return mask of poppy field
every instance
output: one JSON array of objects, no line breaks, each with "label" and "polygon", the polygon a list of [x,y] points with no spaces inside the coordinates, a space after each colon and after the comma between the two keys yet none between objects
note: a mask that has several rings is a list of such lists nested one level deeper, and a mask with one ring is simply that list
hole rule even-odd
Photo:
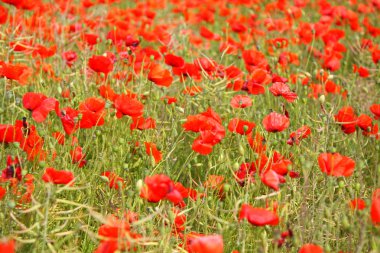
[{"label": "poppy field", "polygon": [[380,252],[380,0],[134,0],[0,0],[0,252],[88,252],[101,253],[124,252],[230,253],[259,252],[339,253]]}]

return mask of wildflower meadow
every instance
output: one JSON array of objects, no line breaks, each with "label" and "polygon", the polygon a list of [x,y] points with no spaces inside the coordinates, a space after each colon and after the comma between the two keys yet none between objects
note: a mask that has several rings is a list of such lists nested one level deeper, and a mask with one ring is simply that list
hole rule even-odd
[{"label": "wildflower meadow", "polygon": [[380,0],[29,0],[0,0],[0,253],[27,252],[76,252],[111,253],[131,252],[220,253],[379,253],[380,247]]}]

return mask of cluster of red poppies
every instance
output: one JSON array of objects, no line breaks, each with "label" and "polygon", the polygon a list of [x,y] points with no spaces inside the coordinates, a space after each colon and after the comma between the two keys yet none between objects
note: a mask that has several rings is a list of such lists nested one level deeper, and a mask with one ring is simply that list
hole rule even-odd
[{"label": "cluster of red poppies", "polygon": [[[373,198],[368,202],[357,196],[349,198],[351,210],[368,215],[371,225],[380,225],[380,191],[374,170],[378,159],[366,157],[347,148],[331,147],[331,142],[349,146],[356,141],[348,135],[360,130],[367,145],[377,153],[380,137],[379,125],[380,111],[377,72],[380,61],[380,29],[376,23],[380,9],[380,1],[288,0],[265,1],[261,0],[141,0],[131,1],[109,0],[60,0],[49,2],[38,0],[2,0],[0,7],[0,41],[3,47],[0,63],[0,78],[4,85],[1,111],[0,140],[8,159],[0,177],[0,201],[8,198],[16,200],[18,210],[32,205],[36,187],[54,184],[71,189],[91,173],[100,176],[110,195],[119,194],[117,198],[125,198],[124,191],[132,192],[144,206],[155,207],[154,216],[163,207],[170,207],[160,214],[180,250],[192,253],[222,253],[227,248],[235,249],[234,239],[225,238],[211,226],[201,233],[192,227],[196,218],[190,218],[192,208],[187,207],[215,199],[219,202],[236,204],[234,214],[224,220],[211,213],[217,222],[233,224],[240,229],[246,221],[254,227],[277,226],[283,232],[285,219],[281,193],[294,181],[298,188],[301,183],[303,160],[317,164],[318,177],[352,181],[365,172],[361,162],[366,159],[371,175],[367,186]],[[146,221],[138,220],[143,210],[125,211],[123,206],[110,207],[114,213],[104,216],[100,226],[96,225],[99,244],[93,245],[97,253],[145,250],[153,241],[137,228]],[[134,168],[143,174],[138,175],[107,167],[95,172],[90,168],[98,159],[91,148],[99,144],[113,148],[104,152],[122,153],[126,167],[138,160]],[[252,202],[251,185],[269,192],[264,198],[280,195],[276,201],[267,200],[265,206]],[[298,234],[287,226],[286,231],[272,241],[275,247],[292,247],[286,243]],[[294,245],[300,253],[324,252],[321,246],[303,241],[304,245]],[[112,142],[99,137],[113,124],[112,136],[119,134],[121,152]],[[12,239],[0,240],[0,252],[14,252],[16,242]],[[337,142],[326,137],[332,129],[343,140]],[[47,141],[48,135],[63,149],[55,149]],[[65,154],[72,165],[72,169],[65,167]],[[21,120],[16,110],[29,114]],[[128,184],[136,180],[137,192]],[[325,121],[315,120],[315,111]],[[247,191],[243,201],[240,194],[242,189]],[[324,145],[310,150],[307,145],[323,145]],[[196,173],[193,168],[184,173],[191,166],[200,167]],[[35,171],[37,162],[44,171]],[[128,132],[118,132],[120,125]],[[191,177],[193,184],[185,178],[185,174]],[[84,140],[90,133],[94,139]],[[363,148],[356,143],[352,148]],[[142,147],[146,154],[137,152]],[[166,138],[162,147],[160,138]],[[20,245],[30,240],[20,240]],[[313,122],[322,123],[318,128]],[[155,237],[161,232],[153,231]]]}]

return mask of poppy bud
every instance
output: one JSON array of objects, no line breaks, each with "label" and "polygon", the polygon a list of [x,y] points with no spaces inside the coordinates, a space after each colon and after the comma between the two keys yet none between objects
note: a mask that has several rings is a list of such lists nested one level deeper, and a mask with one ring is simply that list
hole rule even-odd
[{"label": "poppy bud", "polygon": [[344,181],[339,181],[339,187],[343,189],[345,186],[345,185]]},{"label": "poppy bud", "polygon": [[360,191],[361,185],[360,183],[356,183],[355,185],[355,189],[356,191]]},{"label": "poppy bud", "polygon": [[184,109],[180,107],[176,107],[177,111],[178,111],[182,113],[184,113]]},{"label": "poppy bud", "polygon": [[109,178],[105,176],[100,176],[100,177],[104,182],[109,183]]},{"label": "poppy bud", "polygon": [[59,85],[57,88],[58,93],[61,94],[62,93],[62,89]]},{"label": "poppy bud", "polygon": [[349,222],[347,217],[345,215],[342,220],[342,225],[344,229],[349,230],[350,228],[350,222]]},{"label": "poppy bud", "polygon": [[226,192],[230,191],[231,187],[232,186],[228,184],[224,184],[223,187],[224,192]]},{"label": "poppy bud", "polygon": [[240,166],[239,163],[236,162],[233,164],[233,168],[234,170],[238,170]]},{"label": "poppy bud", "polygon": [[322,104],[326,103],[325,102],[325,95],[321,95],[319,98],[319,102]]},{"label": "poppy bud", "polygon": [[139,179],[136,183],[136,187],[139,192],[140,192],[143,187],[143,180]]},{"label": "poppy bud", "polygon": [[243,157],[245,153],[244,147],[243,149],[243,146],[239,145],[239,149],[238,147],[239,152]]},{"label": "poppy bud", "polygon": [[8,207],[12,209],[15,208],[16,204],[14,200],[9,200],[7,204],[8,204]]}]

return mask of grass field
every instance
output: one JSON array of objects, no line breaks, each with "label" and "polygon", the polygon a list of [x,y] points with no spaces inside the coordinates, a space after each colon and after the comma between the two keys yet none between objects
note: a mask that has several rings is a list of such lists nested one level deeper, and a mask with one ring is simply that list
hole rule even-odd
[{"label": "grass field", "polygon": [[2,0],[0,4],[0,181],[0,252],[187,252],[191,253],[284,252],[316,253],[325,252],[380,252],[380,1],[296,0],[265,1],[261,0],[76,0]]}]

